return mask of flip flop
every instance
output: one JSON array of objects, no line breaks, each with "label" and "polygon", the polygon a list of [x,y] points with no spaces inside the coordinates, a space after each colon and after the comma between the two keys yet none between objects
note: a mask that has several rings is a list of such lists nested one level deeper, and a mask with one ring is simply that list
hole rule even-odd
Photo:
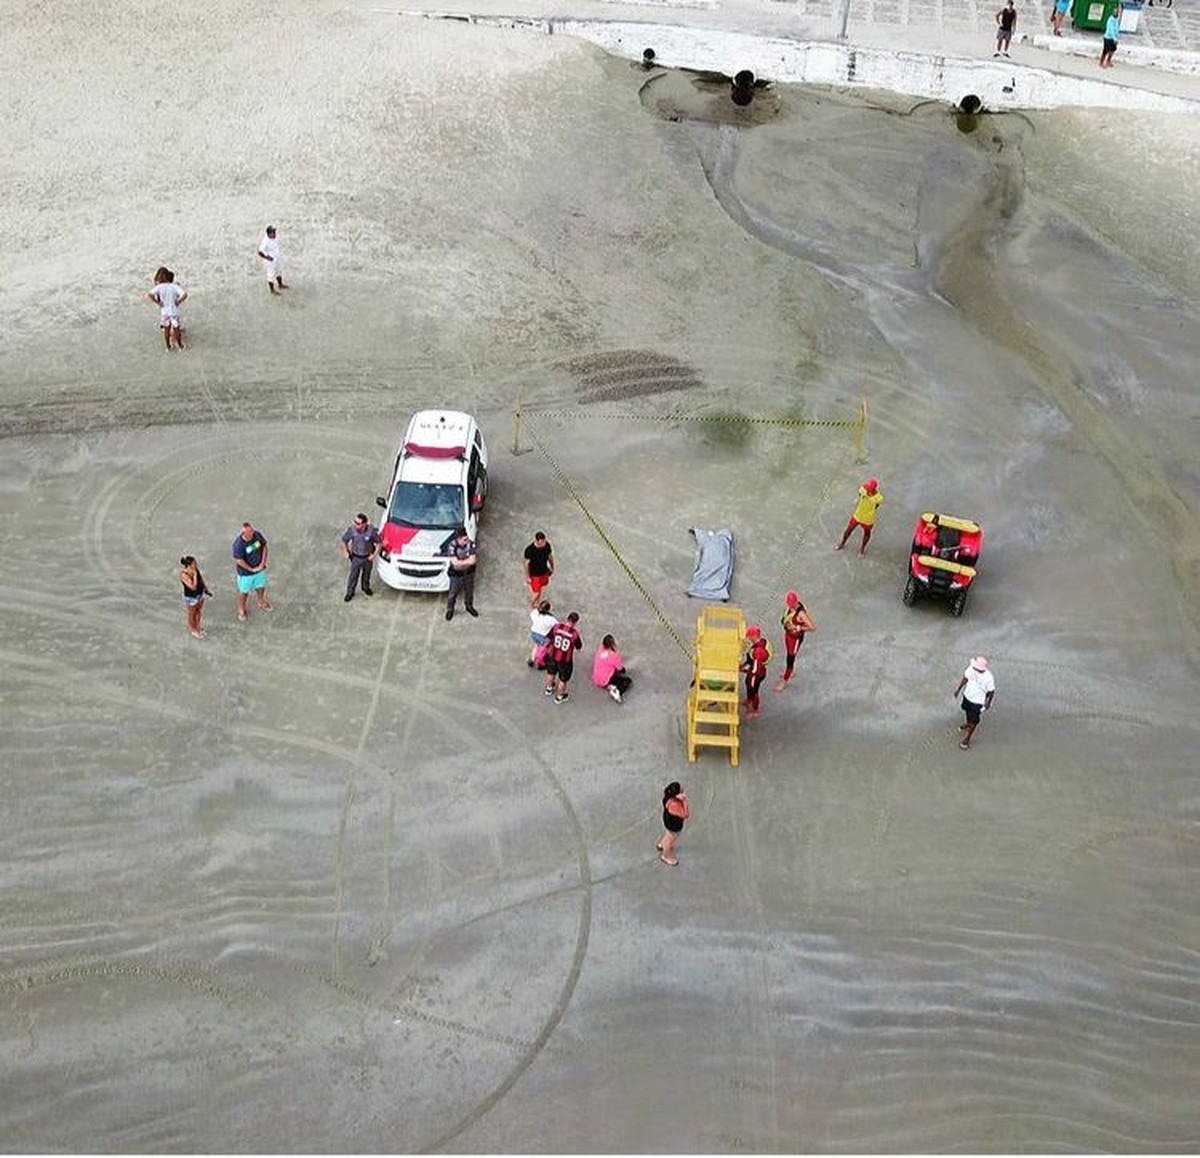
[{"label": "flip flop", "polygon": [[239,622],[243,622],[247,620],[248,617],[246,612],[239,611],[237,617]]},{"label": "flip flop", "polygon": [[675,858],[668,858],[660,854],[659,858],[661,862],[668,866],[676,866],[680,862]]},{"label": "flip flop", "polygon": [[969,742],[965,740],[959,743],[959,748],[963,750],[968,750],[970,746]]}]

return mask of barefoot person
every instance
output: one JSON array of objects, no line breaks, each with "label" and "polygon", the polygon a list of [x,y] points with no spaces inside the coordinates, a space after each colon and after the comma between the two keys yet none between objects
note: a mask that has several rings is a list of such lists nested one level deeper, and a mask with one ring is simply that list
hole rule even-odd
[{"label": "barefoot person", "polygon": [[255,594],[257,607],[264,612],[273,609],[266,596],[268,544],[264,535],[247,522],[233,542],[231,551],[235,566],[237,618],[239,622],[245,622],[248,614],[248,596],[252,590]]},{"label": "barefoot person", "polygon": [[755,625],[748,628],[746,637],[749,645],[740,669],[745,675],[746,698],[741,704],[747,709],[745,718],[754,718],[760,714],[760,689],[767,676],[767,668],[771,653],[767,641],[763,638],[761,628]]},{"label": "barefoot person", "polygon": [[272,295],[279,295],[281,290],[289,288],[282,279],[282,259],[276,229],[273,225],[268,225],[258,247],[257,254],[264,264],[269,290]]},{"label": "barefoot person", "polygon": [[796,591],[788,591],[785,597],[785,609],[781,618],[784,635],[785,651],[785,670],[774,690],[778,692],[785,689],[793,676],[796,657],[807,633],[816,629],[814,623]]},{"label": "barefoot person", "polygon": [[962,694],[961,706],[967,720],[959,728],[964,734],[958,746],[965,751],[970,747],[971,739],[980,721],[982,712],[989,710],[993,702],[995,691],[995,680],[988,668],[988,659],[983,656],[976,656],[971,660],[953,694],[956,699]]},{"label": "barefoot person", "polygon": [[1111,68],[1113,64],[1113,58],[1117,50],[1120,33],[1120,21],[1122,13],[1122,8],[1118,5],[1109,15],[1106,21],[1099,67],[1104,68]]},{"label": "barefoot person", "polygon": [[530,668],[538,666],[539,654],[547,645],[549,634],[557,623],[557,619],[551,612],[551,603],[547,600],[542,600],[535,609],[530,610],[530,636],[531,648],[527,663]]},{"label": "barefoot person", "polygon": [[1005,5],[995,13],[997,28],[996,49],[993,57],[1009,57],[1009,50],[1017,22],[1017,14],[1014,0],[1006,0]]},{"label": "barefoot person", "polygon": [[189,631],[194,638],[202,639],[206,636],[201,627],[201,619],[205,600],[211,594],[200,572],[195,556],[187,555],[181,558],[179,577],[183,590],[183,599]]},{"label": "barefoot person", "polygon": [[174,273],[164,266],[157,270],[154,277],[154,288],[146,295],[146,300],[160,308],[160,323],[166,348],[171,351],[173,340],[180,350],[186,348],[182,328],[179,307],[187,298],[187,293],[174,280]]},{"label": "barefoot person", "polygon": [[664,789],[662,818],[664,834],[656,846],[659,852],[659,859],[668,866],[678,865],[678,860],[674,855],[675,844],[690,814],[685,793],[680,783],[676,781],[668,784]]},{"label": "barefoot person", "polygon": [[863,538],[859,554],[864,554],[872,534],[876,520],[878,508],[883,503],[883,496],[879,489],[878,479],[869,478],[858,489],[858,500],[854,511],[848,522],[841,540],[836,549],[842,551],[855,527],[861,527],[863,531]]}]

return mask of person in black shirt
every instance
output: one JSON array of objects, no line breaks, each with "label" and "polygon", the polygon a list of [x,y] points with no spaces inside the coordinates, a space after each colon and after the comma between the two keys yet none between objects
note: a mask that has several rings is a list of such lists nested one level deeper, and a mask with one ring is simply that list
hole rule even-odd
[{"label": "person in black shirt", "polygon": [[552,546],[543,531],[537,531],[533,540],[524,550],[524,568],[526,579],[532,594],[530,606],[535,608],[542,599],[542,591],[548,584],[555,569],[555,560]]},{"label": "person in black shirt", "polygon": [[1003,56],[1008,57],[1011,40],[1014,34],[1017,21],[1017,15],[1014,0],[1006,0],[1005,6],[998,10],[995,17],[998,26],[995,57]]}]

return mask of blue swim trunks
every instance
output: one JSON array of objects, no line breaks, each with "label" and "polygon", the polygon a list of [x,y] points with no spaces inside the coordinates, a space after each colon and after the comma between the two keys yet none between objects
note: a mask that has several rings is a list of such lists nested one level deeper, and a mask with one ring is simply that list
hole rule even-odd
[{"label": "blue swim trunks", "polygon": [[266,570],[248,574],[238,573],[236,577],[238,593],[244,595],[254,591],[265,589],[267,582],[267,575]]}]

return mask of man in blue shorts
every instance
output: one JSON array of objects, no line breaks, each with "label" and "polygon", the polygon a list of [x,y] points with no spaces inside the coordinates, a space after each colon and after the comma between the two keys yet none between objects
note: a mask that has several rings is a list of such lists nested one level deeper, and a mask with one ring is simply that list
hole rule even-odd
[{"label": "man in blue shorts", "polygon": [[237,619],[243,623],[248,617],[248,596],[252,590],[255,594],[257,607],[264,612],[273,609],[266,596],[267,576],[266,568],[268,552],[267,540],[263,534],[247,522],[242,525],[241,532],[232,543],[232,554],[235,564]]}]

